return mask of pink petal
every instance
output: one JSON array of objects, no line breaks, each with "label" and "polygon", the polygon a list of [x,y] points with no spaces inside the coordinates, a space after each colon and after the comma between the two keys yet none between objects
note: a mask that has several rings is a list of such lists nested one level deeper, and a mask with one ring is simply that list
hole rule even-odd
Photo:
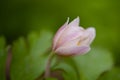
[{"label": "pink petal", "polygon": [[75,39],[67,42],[61,46],[57,48],[55,52],[59,54],[60,55],[70,55],[83,54],[89,51],[90,49],[89,45],[81,45],[81,43],[79,43],[80,37],[79,37]]},{"label": "pink petal", "polygon": [[95,30],[95,29],[91,27],[91,28],[86,29],[83,35],[81,40],[79,41],[81,41],[81,45],[90,45],[94,39],[95,37],[95,33],[96,35]]},{"label": "pink petal", "polygon": [[90,41],[89,42],[90,45],[94,39],[96,35],[96,33],[95,28],[91,27],[87,29],[86,32],[90,34],[89,37]]},{"label": "pink petal", "polygon": [[61,46],[67,42],[68,42],[77,38],[82,35],[83,35],[83,33],[84,29],[79,27],[80,26],[76,27],[67,27],[66,31],[65,29],[61,36],[58,42],[58,47]]},{"label": "pink petal", "polygon": [[63,31],[64,31],[68,24],[69,20],[69,18],[68,18],[64,25],[59,29],[54,37],[53,42],[53,49],[55,49],[57,42],[61,35]]},{"label": "pink petal", "polygon": [[79,21],[80,23],[79,17],[75,18],[71,23],[70,22],[68,26],[74,26],[72,27],[79,26]]},{"label": "pink petal", "polygon": [[88,46],[72,46],[68,47],[61,47],[55,51],[58,55],[66,56],[70,56],[75,55],[83,54],[87,53],[90,49],[90,47]]}]

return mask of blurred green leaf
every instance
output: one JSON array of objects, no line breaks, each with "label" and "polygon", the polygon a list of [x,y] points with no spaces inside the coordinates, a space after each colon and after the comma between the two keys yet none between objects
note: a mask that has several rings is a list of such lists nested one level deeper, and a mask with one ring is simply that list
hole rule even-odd
[{"label": "blurred green leaf", "polygon": [[6,43],[4,37],[0,37],[0,80],[5,80],[5,70],[6,66],[5,68],[7,55],[5,47]]},{"label": "blurred green leaf", "polygon": [[75,63],[73,59],[69,57],[60,57],[59,61],[60,60],[61,61],[57,62],[57,65],[53,67],[54,70],[58,70],[57,69],[62,71],[62,73],[61,77],[65,78],[63,79],[66,80],[79,80],[79,77],[77,68]]},{"label": "blurred green leaf", "polygon": [[13,50],[12,48],[13,55],[12,55],[13,57],[11,65],[11,76],[12,80],[34,80],[43,73],[44,70],[47,57],[47,56],[44,55],[47,49],[48,50],[50,48],[51,44],[51,38],[52,36],[50,32],[46,31],[43,31],[39,34],[31,33],[28,37],[26,41],[24,38],[21,38],[14,43],[13,46]]},{"label": "blurred green leaf", "polygon": [[80,56],[74,57],[75,60],[77,64],[80,74],[80,79],[83,80],[96,80],[100,74],[107,70],[109,70],[113,65],[113,60],[110,52],[106,50],[98,48],[92,48],[92,50],[90,51],[91,52],[82,56]]},{"label": "blurred green leaf", "polygon": [[120,80],[120,68],[113,68],[113,69],[103,74],[98,80]]}]

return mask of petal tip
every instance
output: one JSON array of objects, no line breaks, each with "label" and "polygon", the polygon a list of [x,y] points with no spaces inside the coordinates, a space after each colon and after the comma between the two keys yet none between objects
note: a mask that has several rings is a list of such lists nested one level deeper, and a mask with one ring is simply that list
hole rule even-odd
[{"label": "petal tip", "polygon": [[80,22],[79,15],[78,17],[74,19],[70,24],[69,22],[69,26],[79,26],[79,20]]},{"label": "petal tip", "polygon": [[94,39],[96,35],[96,31],[94,27],[91,27],[87,29],[87,32],[91,35],[89,36],[90,38],[90,45],[91,43]]},{"label": "petal tip", "polygon": [[67,19],[66,24],[68,24],[70,19],[68,16]]},{"label": "petal tip", "polygon": [[80,20],[79,16],[78,15],[76,19],[79,20]]},{"label": "petal tip", "polygon": [[96,29],[94,27],[90,27],[86,29],[88,31],[94,33],[96,33]]}]

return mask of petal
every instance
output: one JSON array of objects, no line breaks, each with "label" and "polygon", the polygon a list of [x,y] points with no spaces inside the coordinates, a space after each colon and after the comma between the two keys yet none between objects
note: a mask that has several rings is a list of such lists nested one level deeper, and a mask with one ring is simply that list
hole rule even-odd
[{"label": "petal", "polygon": [[57,42],[63,31],[64,31],[68,24],[69,20],[69,18],[68,18],[64,25],[59,29],[54,37],[53,42],[53,49],[55,49]]},{"label": "petal", "polygon": [[[58,41],[58,46],[56,47],[58,47],[69,41],[70,41],[84,34],[82,33],[85,31],[83,27],[79,27],[79,25],[78,27],[79,23],[76,27],[70,26],[67,27],[63,32]],[[77,18],[74,20],[73,20],[71,24],[74,22],[75,22],[79,21],[79,17]]]},{"label": "petal", "polygon": [[83,28],[78,26],[79,27],[67,27],[66,30],[65,29],[61,36],[58,42],[58,47],[64,45],[65,43],[75,39],[79,37],[80,36],[82,36],[84,32],[84,29]]},{"label": "petal", "polygon": [[80,26],[79,25],[79,17],[77,17],[77,18],[72,21],[72,22],[67,25],[68,26],[63,32],[60,37],[58,41],[58,46],[60,46],[64,44],[64,43],[74,39],[77,38],[77,37],[82,35],[84,30],[84,28]]},{"label": "petal", "polygon": [[78,45],[80,44],[78,43],[80,39],[80,37],[79,37],[76,39],[72,40],[57,48],[55,52],[59,54],[60,55],[70,55],[83,54],[89,51],[90,49],[89,45],[80,45],[82,44]]},{"label": "petal", "polygon": [[88,46],[69,46],[71,47],[67,46],[69,47],[62,47],[56,50],[55,52],[59,55],[65,56],[69,56],[76,55],[83,54],[87,53],[90,49],[90,47]]},{"label": "petal", "polygon": [[82,36],[81,40],[80,41],[81,45],[90,45],[94,39],[96,34],[95,31],[95,29],[91,27],[91,28],[86,29],[83,35]]},{"label": "petal", "polygon": [[79,22],[80,20],[78,16],[77,18],[75,18],[71,23],[70,22],[68,26],[73,26],[71,27],[79,26]]},{"label": "petal", "polygon": [[91,27],[87,29],[86,32],[90,34],[89,37],[89,41],[90,39],[89,44],[91,44],[94,39],[96,35],[96,33],[95,28]]}]

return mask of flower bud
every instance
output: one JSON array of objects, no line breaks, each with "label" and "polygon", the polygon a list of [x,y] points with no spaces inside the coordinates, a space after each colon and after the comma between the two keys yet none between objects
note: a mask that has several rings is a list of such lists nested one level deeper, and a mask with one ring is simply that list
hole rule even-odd
[{"label": "flower bud", "polygon": [[90,45],[94,39],[96,34],[95,31],[96,30],[92,27],[85,29],[79,26],[79,17],[77,17],[77,18],[72,21],[72,22],[68,24],[69,20],[69,17],[66,23],[59,29],[54,37],[53,42],[53,48],[52,48],[55,53],[59,55],[66,56],[76,55],[81,54],[87,53],[90,49]]}]

